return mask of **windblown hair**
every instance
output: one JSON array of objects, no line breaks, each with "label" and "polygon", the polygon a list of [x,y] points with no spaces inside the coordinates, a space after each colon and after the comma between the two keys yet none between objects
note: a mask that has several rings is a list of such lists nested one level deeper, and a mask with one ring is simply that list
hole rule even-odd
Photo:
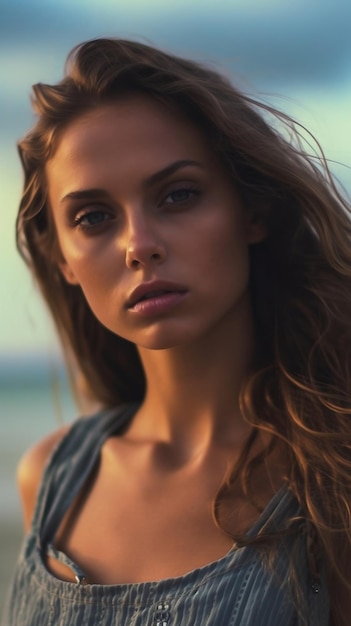
[{"label": "windblown hair", "polygon": [[[109,39],[97,39],[76,47],[69,56],[65,78],[55,86],[35,84],[33,101],[38,118],[36,126],[18,145],[26,178],[17,223],[18,248],[35,276],[54,319],[69,360],[74,362],[85,378],[92,396],[106,406],[143,399],[145,385],[144,374],[134,345],[110,332],[92,314],[79,287],[67,284],[58,268],[60,252],[47,198],[45,165],[54,154],[61,134],[71,121],[99,105],[114,102],[124,94],[141,93],[174,107],[201,129],[232,178],[246,207],[257,219],[265,222],[268,234],[264,241],[251,247],[251,290],[256,330],[256,353],[251,373],[241,392],[242,411],[256,432],[264,430],[285,444],[289,460],[287,482],[301,504],[307,521],[315,530],[331,566],[342,580],[347,579],[344,567],[339,560],[336,545],[340,536],[351,546],[351,403],[350,395],[351,359],[351,224],[348,204],[335,185],[318,142],[314,153],[308,154],[302,139],[304,129],[284,114],[239,92],[229,81],[208,67],[170,55],[140,43]],[[247,482],[250,474],[244,453],[232,476]]]}]

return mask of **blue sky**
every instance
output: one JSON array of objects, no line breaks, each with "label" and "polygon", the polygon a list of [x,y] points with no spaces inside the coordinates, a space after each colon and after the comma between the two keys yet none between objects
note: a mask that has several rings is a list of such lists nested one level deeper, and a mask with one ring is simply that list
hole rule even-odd
[{"label": "blue sky", "polygon": [[[15,252],[13,232],[22,179],[15,147],[16,140],[28,129],[33,120],[29,103],[30,85],[35,82],[53,82],[61,78],[65,56],[72,46],[88,38],[99,36],[119,36],[151,43],[181,55],[192,57],[215,65],[241,87],[262,96],[293,115],[315,133],[329,158],[351,166],[350,138],[351,134],[351,38],[348,31],[351,21],[351,2],[347,0],[249,0],[196,0],[192,2],[179,0],[173,4],[158,0],[45,0],[7,0],[1,4],[0,35],[0,83],[1,87],[0,110],[1,137],[0,150],[0,199],[2,209],[0,259],[1,307],[0,312],[0,355],[56,351],[50,323],[30,278]],[[334,165],[334,171],[351,193],[351,171],[345,167]]]}]

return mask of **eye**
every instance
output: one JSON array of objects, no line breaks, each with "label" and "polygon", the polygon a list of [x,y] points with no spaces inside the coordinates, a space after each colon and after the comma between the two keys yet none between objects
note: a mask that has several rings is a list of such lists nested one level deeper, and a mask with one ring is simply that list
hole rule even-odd
[{"label": "eye", "polygon": [[77,214],[74,219],[74,225],[84,230],[92,229],[100,226],[107,221],[112,219],[111,215],[106,211],[102,209],[92,209],[90,210],[85,210]]},{"label": "eye", "polygon": [[200,193],[198,189],[187,187],[183,187],[174,190],[167,195],[164,201],[165,204],[182,204],[187,202],[191,200]]}]

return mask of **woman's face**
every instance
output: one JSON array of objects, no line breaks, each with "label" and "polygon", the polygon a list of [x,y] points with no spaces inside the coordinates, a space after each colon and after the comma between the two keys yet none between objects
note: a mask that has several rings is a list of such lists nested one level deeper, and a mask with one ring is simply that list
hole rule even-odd
[{"label": "woman's face", "polygon": [[251,223],[229,178],[215,157],[201,132],[175,112],[145,96],[130,96],[110,105],[102,106],[73,121],[64,131],[54,155],[47,165],[48,193],[63,259],[60,267],[67,281],[80,286],[92,310],[101,323],[115,333],[145,348],[158,349],[170,347],[197,339],[228,319],[236,325],[241,315],[247,315],[247,294],[249,270],[248,245],[262,238],[261,227]]}]

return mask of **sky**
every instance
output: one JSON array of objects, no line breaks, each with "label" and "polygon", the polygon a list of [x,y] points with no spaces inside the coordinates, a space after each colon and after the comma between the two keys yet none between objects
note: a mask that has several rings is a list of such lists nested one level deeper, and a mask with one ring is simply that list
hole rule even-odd
[{"label": "sky", "polygon": [[16,142],[34,122],[29,100],[31,85],[36,82],[55,82],[61,78],[66,55],[75,44],[93,37],[112,36],[142,41],[174,53],[206,62],[228,75],[241,88],[257,95],[294,116],[317,136],[328,158],[335,163],[331,167],[350,195],[351,191],[351,115],[351,38],[349,34],[351,19],[351,0],[271,0],[179,0],[173,3],[159,0],[2,0],[0,14],[0,204],[1,211],[0,242],[0,362],[57,352],[57,345],[49,318],[27,271],[15,250],[14,225],[22,182],[22,176],[16,151]]}]

